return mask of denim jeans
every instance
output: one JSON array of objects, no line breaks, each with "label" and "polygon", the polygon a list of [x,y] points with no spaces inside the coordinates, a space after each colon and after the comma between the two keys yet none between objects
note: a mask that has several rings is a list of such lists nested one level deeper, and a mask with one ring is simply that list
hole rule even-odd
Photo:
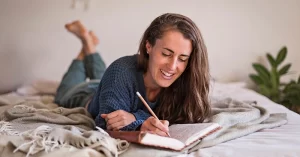
[{"label": "denim jeans", "polygon": [[[96,91],[100,81],[106,69],[105,63],[103,61],[101,57],[98,53],[94,53],[85,57],[84,60],[73,60],[68,70],[64,75],[56,94],[55,98],[55,102],[59,105],[63,107],[69,108],[78,107],[83,107],[91,97]],[[86,81],[88,77],[91,81]]]}]

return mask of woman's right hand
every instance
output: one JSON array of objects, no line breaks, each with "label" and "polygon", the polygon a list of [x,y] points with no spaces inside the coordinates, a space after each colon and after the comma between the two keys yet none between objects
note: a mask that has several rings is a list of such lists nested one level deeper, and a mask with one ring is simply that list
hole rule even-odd
[{"label": "woman's right hand", "polygon": [[161,136],[168,136],[168,134],[167,134],[169,131],[168,127],[169,125],[169,121],[165,120],[159,120],[152,116],[150,117],[146,120],[143,123],[140,129],[142,131],[151,132],[149,133],[157,134]]}]

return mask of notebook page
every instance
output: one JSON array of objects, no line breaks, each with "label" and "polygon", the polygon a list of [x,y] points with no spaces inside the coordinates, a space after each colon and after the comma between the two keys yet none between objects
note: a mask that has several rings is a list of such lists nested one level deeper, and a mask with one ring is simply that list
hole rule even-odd
[{"label": "notebook page", "polygon": [[199,135],[206,134],[203,131],[207,132],[207,129],[204,129],[212,125],[214,123],[197,123],[195,124],[181,124],[171,125],[169,128],[169,132],[171,136],[171,138],[174,138],[179,140],[184,143],[190,138],[197,139],[201,137],[194,137],[192,136],[197,134]]}]

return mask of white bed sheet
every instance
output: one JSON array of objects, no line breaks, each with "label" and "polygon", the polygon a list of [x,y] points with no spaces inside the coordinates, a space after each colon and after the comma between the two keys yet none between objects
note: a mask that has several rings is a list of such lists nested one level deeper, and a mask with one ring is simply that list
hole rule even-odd
[{"label": "white bed sheet", "polygon": [[282,126],[271,129],[265,129],[240,138],[235,139],[212,147],[200,149],[197,151],[185,156],[194,157],[300,157],[300,115],[293,112],[284,107],[273,102],[264,96],[257,93],[252,90],[248,89],[224,84],[216,83],[212,85],[211,94],[214,97],[221,98],[219,99],[230,97],[237,100],[244,101],[257,101],[258,105],[264,106],[272,113],[287,113],[288,123]]}]

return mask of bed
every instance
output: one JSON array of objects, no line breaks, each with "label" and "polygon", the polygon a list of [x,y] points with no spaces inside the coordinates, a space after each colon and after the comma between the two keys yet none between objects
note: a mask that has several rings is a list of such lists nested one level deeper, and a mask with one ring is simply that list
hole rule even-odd
[{"label": "bed", "polygon": [[229,84],[214,83],[212,90],[212,95],[219,98],[230,97],[237,100],[244,101],[255,101],[266,108],[272,113],[287,113],[287,118],[288,122],[284,125],[270,129],[266,129],[226,142],[216,145],[212,147],[201,149],[186,156],[209,157],[231,157],[235,156],[237,157],[241,156],[246,157],[268,157],[266,156],[275,157],[295,157],[300,156],[300,115],[293,112],[282,106],[271,101],[266,97],[246,88],[241,84],[237,83]]},{"label": "bed", "polygon": [[[286,121],[279,126],[261,130],[236,138],[219,143],[209,147],[202,147],[191,152],[182,153],[163,150],[132,144],[128,145],[125,141],[119,141],[113,138],[113,143],[119,142],[118,150],[112,153],[103,148],[108,145],[102,144],[102,148],[94,144],[83,146],[77,146],[74,144],[68,147],[58,147],[52,144],[51,150],[43,147],[38,147],[29,153],[30,147],[19,147],[25,142],[20,142],[20,134],[16,133],[11,128],[9,134],[3,132],[4,128],[3,116],[0,125],[0,156],[57,156],[85,156],[89,157],[96,156],[141,156],[145,157],[149,156],[167,156],[190,157],[253,157],[262,157],[269,156],[276,157],[287,156],[292,157],[300,156],[300,116],[284,107],[271,101],[267,98],[251,90],[246,88],[244,83],[232,83],[222,84],[224,83],[211,82],[211,87],[210,99],[221,100],[229,98],[242,102],[255,102],[272,114],[273,113],[286,113]],[[43,81],[39,81],[29,85],[23,86],[14,92],[6,94],[0,96],[1,112],[5,112],[5,104],[20,104],[25,103],[35,107],[44,112],[44,108],[35,102],[42,102],[47,105],[47,109],[50,109],[56,112],[57,106],[51,102],[53,98],[52,94],[54,93],[58,83]],[[27,121],[27,125],[34,126],[35,130],[42,125],[48,125],[53,128],[60,127],[66,127],[61,124],[54,124],[59,121],[46,120],[47,122],[41,120],[30,125],[30,121]],[[76,133],[83,132],[80,126],[93,126],[92,122],[88,123],[88,120],[68,128],[71,136],[75,138]],[[79,109],[75,114],[87,114]],[[91,138],[92,134],[83,133]],[[24,109],[24,105],[23,108],[17,107],[18,111]],[[30,112],[35,112],[37,109],[31,109]],[[21,123],[15,120],[10,123]],[[69,116],[69,118],[74,120],[74,116]],[[81,129],[75,129],[77,126]],[[104,136],[104,133],[99,136]],[[59,135],[55,134],[54,137]]]}]

